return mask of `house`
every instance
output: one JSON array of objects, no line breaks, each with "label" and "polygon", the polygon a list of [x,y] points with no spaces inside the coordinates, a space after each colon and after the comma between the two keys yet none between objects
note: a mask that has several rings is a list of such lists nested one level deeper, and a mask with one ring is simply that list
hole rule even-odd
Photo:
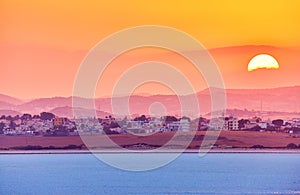
[{"label": "house", "polygon": [[64,121],[64,118],[58,117],[57,117],[53,119],[53,126],[59,126],[63,125]]},{"label": "house", "polygon": [[224,130],[238,130],[239,128],[238,118],[236,117],[231,116],[229,117],[225,117]]},{"label": "house", "polygon": [[181,131],[186,132],[190,131],[190,123],[188,119],[182,119],[181,118],[180,123],[178,130]]},{"label": "house", "polygon": [[210,129],[217,130],[238,130],[239,128],[238,118],[236,117],[231,116],[229,117],[223,117],[215,118],[211,119],[209,125]]},{"label": "house", "polygon": [[266,122],[260,122],[256,124],[262,129],[266,129],[268,127],[268,123]]},{"label": "house", "polygon": [[209,123],[209,129],[212,130],[222,130],[224,129],[225,121],[224,117],[219,117],[217,118],[212,118]]}]

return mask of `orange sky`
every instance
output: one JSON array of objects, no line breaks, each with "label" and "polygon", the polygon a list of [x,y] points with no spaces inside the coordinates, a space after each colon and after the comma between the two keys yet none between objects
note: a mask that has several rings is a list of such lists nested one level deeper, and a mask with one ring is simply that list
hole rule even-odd
[{"label": "orange sky", "polygon": [[[260,1],[219,1],[167,1],[57,1],[27,1],[1,0],[0,5],[0,63],[1,67],[0,82],[0,93],[6,94],[21,98],[45,97],[54,96],[68,96],[72,95],[73,82],[80,63],[89,50],[103,38],[119,30],[140,25],[165,25],[184,31],[199,40],[205,47],[209,48],[221,71],[227,88],[260,88],[296,85],[300,85],[300,80],[297,67],[300,63],[298,57],[300,53],[300,1]],[[256,53],[271,53],[278,61],[281,69],[275,70],[259,70],[247,73],[247,63]],[[110,93],[113,81],[117,80],[120,73],[120,63],[115,62],[106,76],[107,80],[99,84],[97,95],[106,95]],[[187,74],[198,91],[206,86],[200,76],[194,73],[192,66],[185,66],[182,62],[182,71]],[[123,59],[122,63],[133,62],[145,59],[150,59],[148,53],[143,57],[134,54],[121,56],[119,60]],[[168,63],[175,63],[174,66],[179,66],[180,59],[176,60],[170,60],[170,56],[176,55],[163,53],[153,57],[161,60],[169,59]],[[139,92],[154,93],[149,86]],[[256,45],[256,47],[244,46],[246,45]],[[155,94],[161,91],[156,88]],[[167,92],[161,87],[162,93]]]}]

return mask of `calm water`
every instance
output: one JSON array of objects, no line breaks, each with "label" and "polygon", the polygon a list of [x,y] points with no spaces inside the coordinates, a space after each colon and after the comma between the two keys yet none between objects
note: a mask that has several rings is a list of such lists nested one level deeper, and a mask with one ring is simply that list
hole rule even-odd
[{"label": "calm water", "polygon": [[35,155],[0,155],[0,194],[293,194],[300,193],[300,155],[294,154],[209,154],[201,158],[196,154],[183,154],[173,162],[166,166],[152,171],[142,172],[134,172],[122,171],[111,167],[101,162],[92,155],[88,154],[37,154]]}]

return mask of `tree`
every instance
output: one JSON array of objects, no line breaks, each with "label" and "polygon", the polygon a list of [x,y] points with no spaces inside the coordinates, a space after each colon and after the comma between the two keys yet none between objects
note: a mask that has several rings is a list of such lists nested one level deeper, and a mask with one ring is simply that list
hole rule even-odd
[{"label": "tree", "polygon": [[17,115],[13,117],[13,120],[19,120],[21,118],[19,117],[21,116]]},{"label": "tree", "polygon": [[297,145],[293,143],[289,143],[287,146],[288,149],[295,149],[299,147]]},{"label": "tree", "polygon": [[165,123],[177,121],[179,120],[174,116],[166,116],[164,117]]},{"label": "tree", "polygon": [[255,119],[256,123],[262,122],[261,121],[263,120],[259,117],[256,117],[256,121]]},{"label": "tree", "polygon": [[55,115],[51,113],[47,112],[43,112],[40,114],[40,118],[43,120],[51,120],[56,117],[55,116]]},{"label": "tree", "polygon": [[17,126],[15,122],[14,121],[10,121],[9,127],[10,129],[15,130],[16,125]]},{"label": "tree", "polygon": [[116,122],[111,122],[111,125],[110,123],[109,128],[118,128],[119,127],[120,128],[119,124]]},{"label": "tree", "polygon": [[279,127],[283,125],[284,121],[281,119],[275,119],[277,120],[273,120],[272,123],[273,124],[277,127]]},{"label": "tree", "polygon": [[0,134],[3,134],[3,132],[5,125],[2,121],[0,124]]},{"label": "tree", "polygon": [[3,130],[5,126],[6,125],[2,122],[0,122],[0,130]]},{"label": "tree", "polygon": [[197,130],[207,130],[207,128],[208,128],[206,124],[208,123],[208,120],[206,118],[202,117],[201,117],[197,119],[192,120],[194,121],[193,122],[197,123],[198,120],[198,125]]},{"label": "tree", "polygon": [[257,144],[250,147],[251,148],[260,148],[260,149],[265,147],[262,145]]},{"label": "tree", "polygon": [[241,129],[245,127],[245,123],[246,124],[250,123],[250,121],[246,119],[242,119],[238,120],[238,128]]},{"label": "tree", "polygon": [[39,119],[41,117],[38,115],[33,115],[33,117],[31,118],[35,119]]},{"label": "tree", "polygon": [[119,134],[119,133],[115,131],[111,131],[109,127],[108,126],[104,126],[103,131],[106,132],[104,133],[108,135],[111,134]]},{"label": "tree", "polygon": [[12,121],[13,119],[14,118],[10,115],[8,116],[6,116],[6,120]]},{"label": "tree", "polygon": [[269,124],[265,130],[268,131],[275,131],[276,130],[274,126],[269,126]]},{"label": "tree", "polygon": [[135,118],[134,121],[147,121],[147,119],[145,115],[141,115],[141,116]]},{"label": "tree", "polygon": [[30,120],[32,118],[31,114],[26,113],[22,115],[21,118],[23,120]]},{"label": "tree", "polygon": [[207,119],[203,117],[200,117],[199,119],[199,123],[206,122],[207,122]]},{"label": "tree", "polygon": [[261,129],[262,128],[258,125],[255,126],[248,130],[253,131],[260,131]]}]

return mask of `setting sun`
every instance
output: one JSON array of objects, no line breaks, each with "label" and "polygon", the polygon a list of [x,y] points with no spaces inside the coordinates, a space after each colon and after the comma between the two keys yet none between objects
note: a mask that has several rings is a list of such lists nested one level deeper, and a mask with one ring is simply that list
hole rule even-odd
[{"label": "setting sun", "polygon": [[276,59],[270,55],[266,54],[261,54],[257,55],[251,59],[248,65],[248,71],[251,71],[262,68],[269,69],[278,69],[279,67],[279,65]]}]

